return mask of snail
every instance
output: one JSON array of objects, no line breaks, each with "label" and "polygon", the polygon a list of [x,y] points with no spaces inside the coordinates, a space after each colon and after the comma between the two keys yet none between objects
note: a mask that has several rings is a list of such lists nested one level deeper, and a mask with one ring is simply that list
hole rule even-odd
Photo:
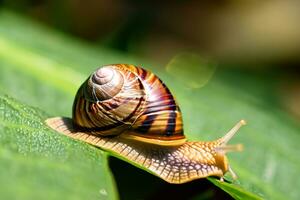
[{"label": "snail", "polygon": [[64,117],[56,117],[47,119],[46,124],[53,129],[72,138],[83,141],[107,151],[112,155],[124,160],[157,176],[170,183],[178,184],[187,182],[196,179],[211,176],[218,176],[222,181],[225,173],[229,172],[235,180],[237,177],[230,166],[225,154],[230,151],[240,151],[243,145],[227,145],[228,141],[232,138],[241,126],[245,124],[244,119],[239,122],[223,137],[214,141],[207,142],[201,141],[188,141],[184,134],[182,116],[180,109],[169,89],[156,75],[142,68],[131,65],[121,64],[114,64],[101,67],[91,74],[78,90],[73,105],[72,119]]}]

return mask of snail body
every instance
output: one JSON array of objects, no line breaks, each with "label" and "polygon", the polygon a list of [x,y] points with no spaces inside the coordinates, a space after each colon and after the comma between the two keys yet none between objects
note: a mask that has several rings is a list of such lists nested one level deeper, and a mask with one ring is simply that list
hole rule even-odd
[{"label": "snail body", "polygon": [[237,131],[245,122],[242,120],[223,137],[217,140],[209,142],[188,142],[183,132],[183,128],[182,115],[179,107],[170,91],[160,79],[152,73],[142,68],[131,65],[117,64],[113,65],[108,65],[98,69],[82,84],[77,93],[74,101],[72,119],[60,117],[50,118],[46,120],[47,125],[59,132],[71,137],[88,143],[101,148],[120,158],[148,171],[170,183],[184,183],[199,178],[210,176],[217,176],[222,178],[228,170],[234,178],[236,177],[229,165],[225,153],[229,151],[236,151],[241,149],[241,145],[234,145],[228,146],[227,143]]}]

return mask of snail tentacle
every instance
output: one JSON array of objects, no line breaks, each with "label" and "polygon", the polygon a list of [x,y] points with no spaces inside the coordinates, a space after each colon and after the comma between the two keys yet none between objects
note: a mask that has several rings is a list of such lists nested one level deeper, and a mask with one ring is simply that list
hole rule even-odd
[{"label": "snail tentacle", "polygon": [[242,144],[230,145],[227,144],[231,139],[238,131],[242,126],[246,125],[246,121],[244,120],[240,120],[234,127],[225,134],[225,136],[224,136],[218,140],[219,145],[216,147],[216,151],[222,152],[224,153],[237,151],[241,151],[243,150],[243,146]]}]

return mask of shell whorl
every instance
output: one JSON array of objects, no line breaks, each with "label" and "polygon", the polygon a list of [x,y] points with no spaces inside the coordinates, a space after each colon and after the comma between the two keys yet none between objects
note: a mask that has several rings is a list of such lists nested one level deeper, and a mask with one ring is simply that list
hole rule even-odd
[{"label": "shell whorl", "polygon": [[122,74],[117,70],[111,66],[106,66],[96,70],[89,78],[87,82],[87,86],[85,92],[85,97],[91,101],[96,101],[94,102],[102,101],[113,98],[115,96],[120,92],[123,86],[124,82],[124,78]]},{"label": "shell whorl", "polygon": [[73,120],[75,124],[87,132],[97,135],[117,135],[123,133],[122,136],[136,140],[140,140],[146,142],[154,143],[158,140],[165,142],[175,140],[181,143],[185,141],[183,133],[181,112],[170,91],[165,85],[157,76],[150,72],[141,68],[131,65],[124,65],[118,64],[114,65],[105,66],[96,70],[83,84],[78,91],[73,106]]}]

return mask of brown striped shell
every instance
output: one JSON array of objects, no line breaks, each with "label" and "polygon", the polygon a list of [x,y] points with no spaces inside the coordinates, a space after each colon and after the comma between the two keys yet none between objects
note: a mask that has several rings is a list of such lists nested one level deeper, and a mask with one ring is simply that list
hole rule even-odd
[{"label": "brown striped shell", "polygon": [[121,136],[150,143],[157,143],[158,139],[160,144],[167,145],[181,144],[185,141],[185,137],[183,133],[181,112],[170,91],[158,77],[149,71],[132,65],[116,64],[118,65],[108,65],[100,68],[90,75],[88,79],[84,82],[78,91],[73,106],[73,120],[79,129],[90,132],[95,135],[123,135]]}]

